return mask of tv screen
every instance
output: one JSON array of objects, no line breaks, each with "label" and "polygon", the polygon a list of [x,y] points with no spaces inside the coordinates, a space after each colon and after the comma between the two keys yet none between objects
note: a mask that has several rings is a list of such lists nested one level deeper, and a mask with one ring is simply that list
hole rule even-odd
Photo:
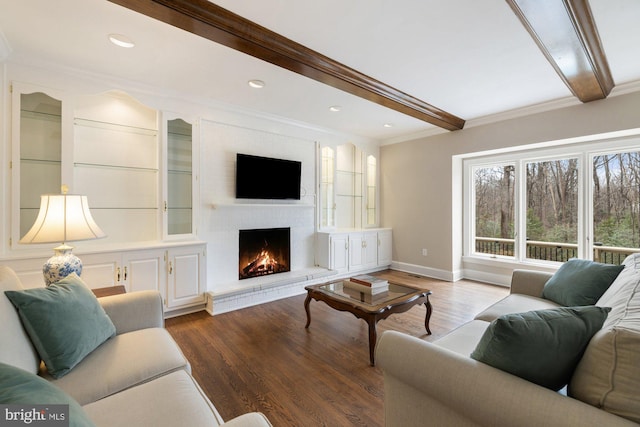
[{"label": "tv screen", "polygon": [[287,199],[300,200],[301,175],[301,162],[297,161],[270,158],[237,153],[236,163],[236,198],[241,199]]}]

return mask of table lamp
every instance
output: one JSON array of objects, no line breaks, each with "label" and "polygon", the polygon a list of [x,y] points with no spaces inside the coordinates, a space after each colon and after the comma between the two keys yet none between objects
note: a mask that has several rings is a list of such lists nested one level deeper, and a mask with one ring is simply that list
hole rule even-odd
[{"label": "table lamp", "polygon": [[35,222],[31,228],[19,242],[24,244],[39,243],[50,243],[61,242],[60,246],[54,248],[54,255],[43,264],[43,272],[46,287],[74,272],[80,275],[82,271],[82,261],[72,253],[73,247],[65,243],[69,241],[75,241],[96,239],[106,237],[105,233],[100,229],[91,216],[86,196],[67,194],[67,187],[62,185],[62,194],[55,194],[41,195],[41,202],[39,212]]}]

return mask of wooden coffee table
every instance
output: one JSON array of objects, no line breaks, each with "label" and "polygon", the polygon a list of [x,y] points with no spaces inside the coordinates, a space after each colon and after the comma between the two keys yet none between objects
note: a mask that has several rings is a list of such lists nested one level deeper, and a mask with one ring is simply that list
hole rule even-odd
[{"label": "wooden coffee table", "polygon": [[389,290],[383,294],[373,296],[344,290],[342,280],[325,284],[305,286],[308,293],[304,303],[307,319],[305,329],[309,327],[311,320],[309,306],[310,300],[323,301],[329,306],[340,311],[348,311],[358,318],[364,319],[367,323],[369,328],[369,342],[370,364],[375,366],[374,351],[377,339],[376,323],[380,320],[385,319],[392,314],[405,312],[417,305],[424,304],[426,308],[425,326],[427,334],[431,334],[429,323],[432,311],[432,307],[429,300],[430,290],[421,290],[389,282]]}]

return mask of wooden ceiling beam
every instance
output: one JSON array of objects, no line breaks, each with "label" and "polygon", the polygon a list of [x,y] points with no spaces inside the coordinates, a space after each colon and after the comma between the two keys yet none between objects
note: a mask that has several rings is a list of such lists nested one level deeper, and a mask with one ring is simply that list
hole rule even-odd
[{"label": "wooden ceiling beam", "polygon": [[580,101],[585,102],[606,98],[614,86],[613,80],[602,44],[587,0],[506,0],[557,72],[572,92]]},{"label": "wooden ceiling beam", "polygon": [[109,0],[112,2],[171,25],[299,74],[442,128],[449,130],[463,129],[464,120],[338,62],[210,2],[206,0]]}]

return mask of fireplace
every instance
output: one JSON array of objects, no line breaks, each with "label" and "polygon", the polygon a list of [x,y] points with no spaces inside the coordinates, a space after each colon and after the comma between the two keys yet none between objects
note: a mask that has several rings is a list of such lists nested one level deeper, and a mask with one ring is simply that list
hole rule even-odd
[{"label": "fireplace", "polygon": [[239,280],[255,277],[286,272],[290,271],[290,228],[272,228],[268,229],[239,230]]}]

